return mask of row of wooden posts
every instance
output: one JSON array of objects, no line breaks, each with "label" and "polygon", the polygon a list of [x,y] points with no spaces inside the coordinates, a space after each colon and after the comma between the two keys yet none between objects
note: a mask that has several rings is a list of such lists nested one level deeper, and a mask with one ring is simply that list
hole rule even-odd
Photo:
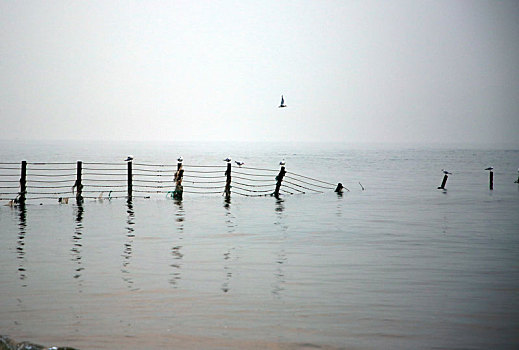
[{"label": "row of wooden posts", "polygon": [[[489,189],[492,190],[493,190],[494,184],[494,175],[492,170],[490,170],[489,173]],[[439,189],[445,190],[446,183],[448,178],[448,174],[451,174],[449,173],[445,173],[441,184],[438,188]],[[519,176],[518,179],[515,183],[519,183]]]},{"label": "row of wooden posts", "polygon": [[[182,162],[179,161],[177,165],[177,170],[174,175],[175,190],[173,192],[172,197],[175,199],[182,199],[183,193],[183,188],[182,183],[184,170],[182,166]],[[21,166],[20,189],[19,197],[17,199],[18,202],[25,202],[27,190],[27,161],[22,161]],[[82,161],[77,161],[76,174],[76,179],[73,186],[76,190],[76,200],[82,200],[82,191],[83,187],[82,180]],[[131,160],[127,162],[127,193],[128,199],[131,199],[133,194],[132,183],[133,174],[132,173],[132,162]],[[226,197],[230,197],[231,193],[231,164],[230,160],[227,164],[227,168],[225,172],[226,182],[224,193]],[[286,173],[285,167],[283,164],[276,179],[277,181],[275,189],[272,195],[278,199],[283,178]]]}]

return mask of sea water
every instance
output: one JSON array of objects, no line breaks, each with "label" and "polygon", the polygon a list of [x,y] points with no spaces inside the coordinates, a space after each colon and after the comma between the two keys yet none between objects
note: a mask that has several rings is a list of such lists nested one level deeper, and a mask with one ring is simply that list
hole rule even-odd
[{"label": "sea water", "polygon": [[[403,349],[514,349],[519,347],[519,186],[514,183],[518,176],[519,150],[502,148],[317,144],[115,143],[36,143],[2,142],[0,162],[87,161],[122,162],[129,153],[142,162],[175,164],[178,156],[191,163],[225,165],[227,155],[250,166],[279,169],[279,161],[285,158],[287,170],[332,183],[342,182],[349,189],[340,196],[331,190],[315,193],[254,198],[232,195],[228,202],[220,195],[184,195],[182,202],[160,196],[144,199],[85,200],[84,204],[31,201],[24,208],[0,206],[0,334],[47,345],[64,345],[84,349],[242,349],[246,348]],[[451,171],[445,191],[437,189],[443,177],[442,168]],[[494,190],[489,190],[487,166],[494,166]]]}]

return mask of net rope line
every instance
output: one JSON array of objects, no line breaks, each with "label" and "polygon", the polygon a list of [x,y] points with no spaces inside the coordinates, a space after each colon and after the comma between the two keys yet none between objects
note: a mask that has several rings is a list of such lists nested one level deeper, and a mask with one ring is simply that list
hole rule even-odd
[{"label": "net rope line", "polygon": [[32,174],[28,172],[27,173],[27,177],[33,176],[42,177],[64,177],[68,176],[70,177],[74,177],[77,175],[75,174],[54,174],[50,175],[44,174]]},{"label": "net rope line", "polygon": [[126,173],[125,172],[121,173],[100,173],[84,172],[83,175],[101,176],[117,176],[126,175]]},{"label": "net rope line", "polygon": [[206,189],[222,189],[222,191],[226,188],[222,186],[197,186],[187,185],[183,185],[183,187],[189,188]]},{"label": "net rope line", "polygon": [[26,193],[26,196],[34,194],[54,195],[66,194],[70,194],[71,192],[72,191],[62,192],[47,192],[31,191]]},{"label": "net rope line", "polygon": [[[335,186],[336,185],[325,181],[320,180],[306,176],[291,172],[286,171],[288,172],[285,173],[289,174],[311,180],[322,183],[333,186]],[[299,180],[299,181],[303,182],[300,180]]]},{"label": "net rope line", "polygon": [[11,167],[0,167],[0,170],[18,170],[18,171],[22,168],[18,167],[15,168]]},{"label": "net rope line", "polygon": [[[116,188],[125,187],[126,189],[127,185],[126,184],[122,185],[108,185],[90,184],[83,184],[84,187],[88,187],[103,188]],[[134,186],[136,186],[135,184]]]},{"label": "net rope line", "polygon": [[265,197],[270,195],[268,194],[255,194],[257,195],[250,194],[246,194],[238,192],[232,192],[235,194],[248,197]]},{"label": "net rope line", "polygon": [[118,162],[120,163],[110,162],[82,162],[83,165],[113,165],[120,166],[124,164],[125,163]]},{"label": "net rope line", "polygon": [[[300,193],[306,193],[303,191],[288,185],[285,184],[281,185],[292,190],[294,190]],[[316,192],[320,192],[322,191],[312,190]]]},{"label": "net rope line", "polygon": [[126,182],[126,179],[123,180],[119,179],[99,179],[83,178],[82,181],[93,182],[103,182],[107,181],[112,182]]},{"label": "net rope line", "polygon": [[281,192],[291,194],[289,195],[294,195],[294,193],[283,189],[280,189]]},{"label": "net rope line", "polygon": [[147,172],[162,173],[173,173],[177,170],[173,169],[169,170],[169,169],[149,169],[142,169],[135,167],[134,166],[133,171]]},{"label": "net rope line", "polygon": [[264,182],[269,180],[261,179],[252,179],[239,176],[234,176],[231,178],[235,178],[245,180],[257,182]]},{"label": "net rope line", "polygon": [[[82,190],[82,193],[101,193],[106,192],[108,191],[103,191],[99,192],[101,191],[87,190]],[[116,193],[127,193],[127,191],[123,190],[113,190],[109,192]]]},{"label": "net rope line", "polygon": [[[169,177],[173,177],[173,174],[161,174],[163,173],[155,174],[141,174],[133,172],[132,173],[132,174],[135,178],[135,176],[152,177],[164,177],[168,176]],[[186,176],[185,173],[184,176]]]},{"label": "net rope line", "polygon": [[97,171],[125,171],[128,169],[126,168],[100,168],[82,167],[82,170]]},{"label": "net rope line", "polygon": [[[284,181],[284,183],[287,183],[304,189],[313,191],[320,192],[320,190],[317,190],[310,188],[304,186],[290,181]],[[314,185],[310,184],[313,186],[319,187],[323,187],[322,186]],[[329,189],[331,188],[324,187],[322,188]]]},{"label": "net rope line", "polygon": [[27,183],[33,183],[31,182],[40,183],[61,183],[68,182],[73,184],[75,181],[75,179],[67,180],[41,180],[27,179]]},{"label": "net rope line", "polygon": [[235,172],[232,172],[232,174],[236,174],[252,176],[258,176],[267,177],[271,177],[274,175],[270,174],[254,174],[242,172],[237,171],[233,171]]},{"label": "net rope line", "polygon": [[[160,164],[140,163],[132,163],[132,164],[137,166],[156,167],[173,167],[175,168],[179,165],[175,164]],[[225,170],[225,167],[221,165],[200,165],[182,164],[183,168],[195,167],[196,168],[221,168]]]},{"label": "net rope line", "polygon": [[141,182],[148,183],[174,183],[174,181],[173,179],[169,180],[151,180],[137,179],[133,179],[132,182],[137,183]]},{"label": "net rope line", "polygon": [[248,184],[236,181],[233,181],[232,184],[236,184],[244,186],[255,187],[260,187],[275,186],[276,182],[274,182],[270,184]]},{"label": "net rope line", "polygon": [[46,165],[76,165],[76,162],[27,162],[27,165],[43,166]]},{"label": "net rope line", "polygon": [[274,172],[279,172],[279,170],[272,169],[258,168],[252,167],[242,166],[238,168],[250,170],[269,171]]},{"label": "net rope line", "polygon": [[[289,176],[285,176],[285,178],[286,178],[303,183],[309,185],[316,187],[322,188],[325,189],[330,189],[330,187],[326,187],[321,185],[314,184],[298,179]],[[284,181],[289,183],[291,183],[288,181]],[[332,186],[334,186],[333,184]]]},{"label": "net rope line", "polygon": [[220,178],[224,177],[223,173],[221,176],[205,176],[195,175],[191,175],[188,173],[184,173],[183,177],[194,178]]},{"label": "net rope line", "polygon": [[245,188],[242,188],[238,186],[231,186],[231,191],[233,188],[236,189],[241,190],[249,192],[258,193],[271,193],[274,191],[272,190],[253,190]]},{"label": "net rope line", "polygon": [[34,168],[27,166],[27,171],[64,171],[74,171],[78,169],[76,168]]},{"label": "net rope line", "polygon": [[27,185],[26,188],[48,188],[52,189],[61,188],[70,188],[72,187],[67,185],[59,186],[37,186]]}]

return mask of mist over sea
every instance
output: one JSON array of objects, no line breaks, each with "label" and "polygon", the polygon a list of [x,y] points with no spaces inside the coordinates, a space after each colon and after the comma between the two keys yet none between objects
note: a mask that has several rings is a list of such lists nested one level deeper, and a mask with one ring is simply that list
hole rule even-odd
[{"label": "mist over sea", "polygon": [[[275,143],[45,142],[0,141],[0,162],[122,162],[131,153],[136,161],[174,165],[180,155],[188,164],[223,165],[227,155],[252,167],[276,169],[284,158],[287,170],[334,184],[341,182],[350,190],[338,195],[332,189],[311,193],[255,198],[233,195],[228,202],[220,195],[184,194],[183,201],[174,201],[159,193],[148,199],[85,200],[81,206],[72,200],[65,205],[53,200],[32,200],[23,208],[6,206],[7,200],[0,201],[0,333],[14,339],[86,349],[252,349],[278,348],[369,349],[515,349],[519,347],[519,183],[519,147],[471,146],[371,145]],[[442,168],[451,171],[445,191],[437,189],[443,177]],[[489,190],[488,166],[494,166],[494,190]]]}]

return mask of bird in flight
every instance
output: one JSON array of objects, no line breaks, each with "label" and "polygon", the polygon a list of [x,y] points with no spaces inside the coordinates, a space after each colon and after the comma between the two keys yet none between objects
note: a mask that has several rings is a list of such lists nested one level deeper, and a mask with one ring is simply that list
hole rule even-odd
[{"label": "bird in flight", "polygon": [[284,98],[282,94],[281,101],[281,102],[278,108],[282,108],[287,107],[284,101]]}]

